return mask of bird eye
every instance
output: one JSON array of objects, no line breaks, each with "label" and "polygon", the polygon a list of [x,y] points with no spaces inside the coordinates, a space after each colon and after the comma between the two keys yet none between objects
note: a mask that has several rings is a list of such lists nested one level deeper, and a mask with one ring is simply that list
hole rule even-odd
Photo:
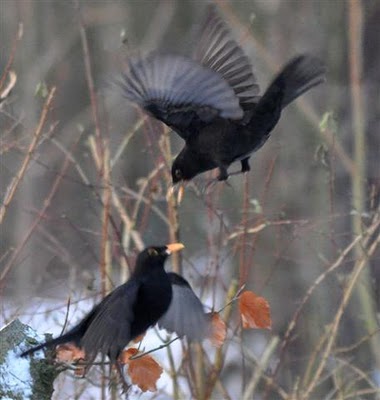
[{"label": "bird eye", "polygon": [[181,178],[182,176],[182,174],[180,170],[178,169],[175,170],[175,175],[177,178]]},{"label": "bird eye", "polygon": [[158,256],[158,252],[154,249],[153,248],[149,248],[148,250],[148,254],[151,256]]}]

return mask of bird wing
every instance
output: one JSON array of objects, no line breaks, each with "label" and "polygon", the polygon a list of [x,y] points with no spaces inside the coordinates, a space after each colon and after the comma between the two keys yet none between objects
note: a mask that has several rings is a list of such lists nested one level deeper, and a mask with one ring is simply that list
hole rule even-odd
[{"label": "bird wing", "polygon": [[[169,273],[172,284],[172,300],[168,310],[160,319],[158,322],[159,327],[165,329],[170,332],[175,332],[179,337],[186,336],[189,340],[200,341],[206,337],[209,333],[211,328],[210,321],[203,308],[202,304],[189,285],[182,277],[174,273]],[[176,283],[179,279],[182,283],[180,284]]]},{"label": "bird wing", "polygon": [[230,29],[220,16],[218,12],[217,8],[214,4],[210,4],[207,9],[206,16],[200,31],[200,38],[196,47],[193,57],[203,65],[222,75],[223,78],[234,91],[239,100],[242,107],[247,108],[251,104],[257,102],[260,89],[248,58],[242,49],[233,38]]},{"label": "bird wing", "polygon": [[129,281],[114,290],[97,306],[91,321],[82,338],[81,343],[85,351],[87,360],[91,363],[99,352],[104,355],[108,355],[112,363],[115,363],[120,353],[132,338],[130,333],[131,329],[131,324],[134,318],[133,311],[133,307],[138,296],[139,284],[135,281]]},{"label": "bird wing", "polygon": [[218,73],[190,59],[181,56],[171,55],[164,55],[154,52],[144,57],[139,56],[131,57],[128,61],[128,66],[122,75],[118,83],[122,90],[124,97],[137,104],[155,117],[174,129],[185,141],[195,128],[211,121],[218,116],[231,119],[240,119],[243,115],[243,111],[233,89],[229,85]]}]

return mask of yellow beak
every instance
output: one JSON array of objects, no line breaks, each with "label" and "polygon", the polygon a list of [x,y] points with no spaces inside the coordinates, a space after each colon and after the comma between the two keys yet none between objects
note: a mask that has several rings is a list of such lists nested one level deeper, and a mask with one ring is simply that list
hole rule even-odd
[{"label": "yellow beak", "polygon": [[[178,187],[177,202],[179,205],[182,201],[184,194],[185,186],[184,182],[177,183]],[[169,201],[169,200],[173,195],[175,191],[177,186],[174,186],[174,185],[169,188],[166,196],[166,200]]]},{"label": "yellow beak", "polygon": [[184,183],[181,182],[178,190],[177,201],[177,202],[179,205],[182,201],[184,194],[184,192],[185,188]]},{"label": "yellow beak", "polygon": [[166,247],[168,250],[169,254],[182,250],[185,246],[181,243],[174,243],[166,245]]}]

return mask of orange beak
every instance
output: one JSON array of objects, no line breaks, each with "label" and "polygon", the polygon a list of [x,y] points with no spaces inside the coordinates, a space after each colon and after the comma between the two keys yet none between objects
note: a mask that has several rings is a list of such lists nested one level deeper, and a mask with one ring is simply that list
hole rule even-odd
[{"label": "orange beak", "polygon": [[177,203],[179,204],[181,203],[184,195],[184,192],[185,188],[183,183],[180,183],[179,190],[178,188]]},{"label": "orange beak", "polygon": [[173,195],[175,191],[175,186],[173,185],[171,186],[170,186],[167,192],[166,196],[166,200],[169,201],[169,200]]},{"label": "orange beak", "polygon": [[168,250],[169,254],[182,250],[185,246],[181,243],[174,243],[166,245],[166,247]]},{"label": "orange beak", "polygon": [[[185,186],[183,182],[177,183],[178,187],[177,202],[179,205],[182,201],[184,194],[184,192]],[[169,201],[169,200],[174,193],[176,189],[176,186],[173,185],[168,189],[166,197],[166,200]]]}]

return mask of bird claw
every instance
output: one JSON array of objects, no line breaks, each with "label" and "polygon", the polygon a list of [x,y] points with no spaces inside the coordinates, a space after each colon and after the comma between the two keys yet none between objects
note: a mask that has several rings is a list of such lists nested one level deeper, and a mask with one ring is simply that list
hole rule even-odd
[{"label": "bird claw", "polygon": [[121,389],[123,394],[127,394],[131,388],[131,385],[127,382],[125,373],[124,372],[124,365],[117,361],[116,366],[119,376],[119,382],[121,386]]},{"label": "bird claw", "polygon": [[211,180],[205,185],[204,192],[206,194],[210,193],[211,188],[213,188],[216,184],[220,183],[224,183],[226,186],[231,187],[233,186],[226,180],[220,180],[217,178],[218,179],[213,179]]}]

